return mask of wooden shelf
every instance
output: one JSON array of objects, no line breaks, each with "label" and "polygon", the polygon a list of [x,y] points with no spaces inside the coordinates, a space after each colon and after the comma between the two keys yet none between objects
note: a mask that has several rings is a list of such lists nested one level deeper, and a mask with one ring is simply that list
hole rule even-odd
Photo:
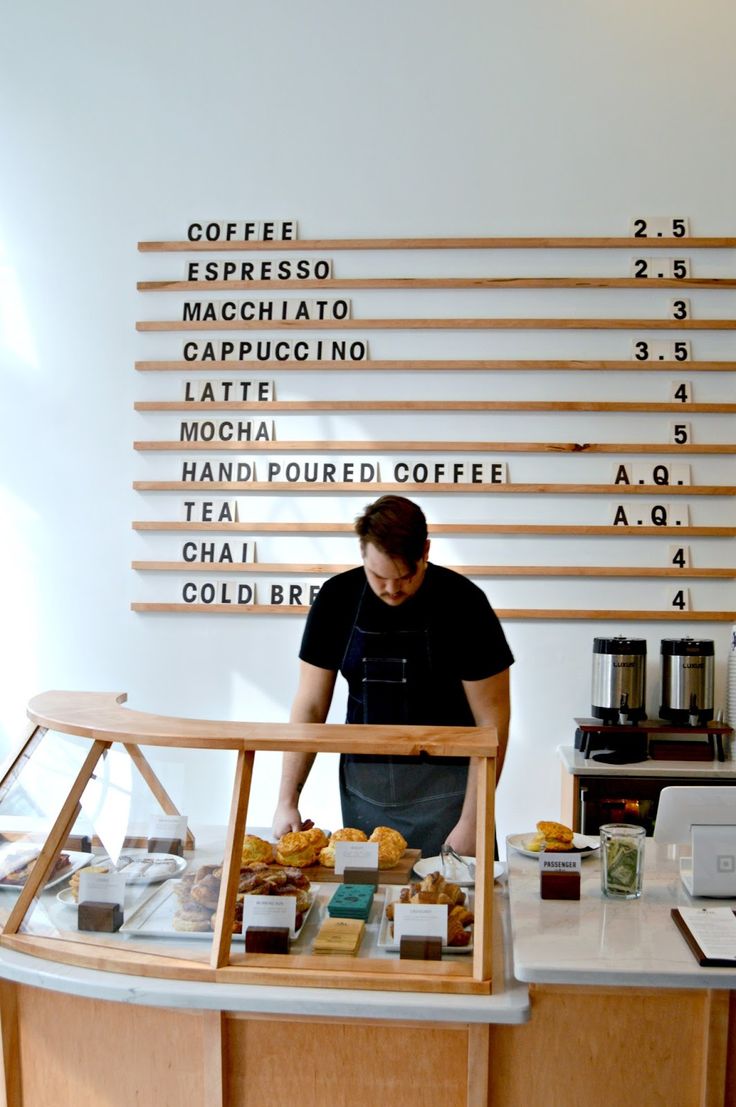
[{"label": "wooden shelf", "polygon": [[682,291],[693,289],[727,290],[736,288],[736,278],[653,278],[584,276],[586,277],[449,277],[435,278],[415,277],[393,278],[344,278],[269,280],[173,280],[139,281],[136,286],[139,291],[148,292],[235,291],[290,291],[308,289],[338,290],[393,289],[403,290],[420,289],[547,289],[551,288],[678,289]]},{"label": "wooden shelf", "polygon": [[676,402],[564,401],[556,400],[534,401],[510,400],[339,400],[326,399],[322,400],[266,401],[139,401],[134,404],[135,411],[165,411],[180,412],[237,411],[266,413],[328,411],[351,411],[496,412],[617,412],[632,413],[721,414],[736,413],[736,403],[688,403]]},{"label": "wooden shelf", "polygon": [[[736,537],[736,526],[643,526],[639,527],[606,525],[566,524],[434,523],[429,526],[430,538],[448,534],[477,535],[536,536],[641,537],[688,537],[729,538]],[[137,531],[223,533],[256,535],[263,534],[276,534],[301,536],[307,534],[344,534],[355,535],[353,524],[334,522],[245,522],[206,522],[171,520],[141,520],[132,522],[132,529]]]},{"label": "wooden shelf", "polygon": [[[593,566],[452,565],[448,567],[463,575],[474,577],[582,577],[659,578],[676,577],[680,579],[736,579],[736,568],[697,568],[616,566]],[[141,571],[186,573],[193,572],[222,573],[333,575],[355,568],[355,564],[275,563],[257,562],[225,563],[168,561],[132,561],[131,568]]]},{"label": "wooden shelf", "polygon": [[504,318],[485,317],[477,318],[352,318],[346,319],[280,320],[223,320],[193,321],[171,320],[140,321],[135,324],[138,332],[183,331],[335,331],[410,330],[626,330],[728,331],[736,329],[736,319],[690,319],[682,320],[660,317],[635,319],[613,318],[538,318],[534,317]]},{"label": "wooden shelf", "polygon": [[395,482],[358,483],[329,482],[198,481],[134,481],[133,488],[139,491],[220,491],[267,492],[272,494],[280,492],[350,492],[374,494],[392,492],[420,494],[424,493],[527,494],[589,494],[621,497],[630,495],[683,496],[732,496],[736,491],[734,486],[707,485],[701,486],[653,485],[565,484],[508,483],[504,484],[472,484]]},{"label": "wooden shelf", "polygon": [[210,371],[251,372],[269,370],[315,372],[385,372],[427,371],[432,372],[475,372],[516,371],[523,372],[566,371],[605,372],[617,371],[656,372],[736,372],[736,361],[656,360],[644,362],[631,358],[624,360],[580,360],[540,359],[536,360],[482,359],[471,360],[429,359],[341,361],[313,360],[298,361],[292,360],[241,361],[229,360],[143,360],[135,362],[135,370],[142,372],[200,372]]},{"label": "wooden shelf", "polygon": [[[496,614],[502,621],[521,620],[545,620],[564,621],[568,620],[611,621],[617,624],[634,621],[668,621],[681,623],[696,622],[735,622],[736,611],[705,611],[633,610],[507,609],[495,608]],[[131,610],[138,612],[189,613],[244,615],[307,615],[310,609],[307,605],[240,605],[218,604],[152,603],[132,602]]]},{"label": "wooden shelf", "polygon": [[655,237],[609,236],[495,236],[491,237],[453,237],[310,239],[240,241],[140,241],[137,248],[141,252],[303,252],[343,250],[412,250],[545,249],[677,249],[681,252],[692,249],[736,249],[736,237],[724,236]]},{"label": "wooden shelf", "polygon": [[488,453],[505,452],[509,453],[604,454],[706,455],[726,455],[736,453],[736,444],[610,443],[556,443],[465,441],[395,441],[355,440],[344,441],[304,440],[293,441],[277,440],[253,442],[186,442],[165,440],[161,441],[134,441],[134,449],[141,451],[244,452],[333,452],[382,453],[413,452],[432,453]]}]

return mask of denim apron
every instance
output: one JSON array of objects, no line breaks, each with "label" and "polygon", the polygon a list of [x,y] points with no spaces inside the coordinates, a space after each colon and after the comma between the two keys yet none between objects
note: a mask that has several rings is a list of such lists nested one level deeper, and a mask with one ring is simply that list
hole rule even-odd
[{"label": "denim apron", "polygon": [[[468,764],[466,758],[431,758],[424,754],[408,757],[343,754],[340,764],[340,790],[344,825],[361,829],[369,835],[376,825],[388,825],[402,832],[410,848],[421,848],[423,856],[435,856],[458,819],[464,802]],[[340,669],[349,686],[347,723],[376,724],[473,725],[465,718],[446,718],[433,661],[430,639],[427,629],[371,630],[363,626],[366,595],[369,587],[365,584]]]}]

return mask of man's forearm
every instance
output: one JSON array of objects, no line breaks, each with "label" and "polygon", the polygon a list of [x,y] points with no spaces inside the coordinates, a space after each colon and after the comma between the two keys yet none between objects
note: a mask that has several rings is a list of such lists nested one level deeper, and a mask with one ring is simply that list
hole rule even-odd
[{"label": "man's forearm", "polygon": [[307,780],[310,771],[315,759],[316,754],[288,753],[283,753],[282,769],[279,793],[279,803],[286,803],[298,806],[301,792]]}]

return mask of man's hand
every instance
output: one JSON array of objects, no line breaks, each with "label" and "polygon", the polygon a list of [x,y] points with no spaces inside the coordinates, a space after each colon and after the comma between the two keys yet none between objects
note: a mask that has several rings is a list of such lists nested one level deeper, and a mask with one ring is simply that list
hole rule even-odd
[{"label": "man's hand", "polygon": [[460,819],[460,820],[447,836],[446,841],[456,852],[462,856],[476,856],[476,846],[475,827],[474,823],[469,825],[467,820]]},{"label": "man's hand", "polygon": [[277,806],[274,816],[272,828],[272,835],[277,839],[290,832],[310,829],[314,824],[311,819],[302,821],[299,810],[294,804],[282,803]]}]

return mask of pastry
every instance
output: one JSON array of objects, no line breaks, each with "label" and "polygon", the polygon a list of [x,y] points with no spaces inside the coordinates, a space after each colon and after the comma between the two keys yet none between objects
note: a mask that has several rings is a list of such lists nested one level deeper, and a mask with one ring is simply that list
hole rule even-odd
[{"label": "pastry", "polygon": [[329,837],[321,828],[313,827],[304,832],[314,847],[316,852],[318,853],[329,843]]},{"label": "pastry", "polygon": [[342,828],[332,833],[327,845],[319,852],[319,863],[325,867],[331,868],[335,868],[335,844],[339,841],[343,841],[364,842],[368,840],[367,835],[361,830],[354,828]]},{"label": "pastry", "polygon": [[304,867],[315,863],[317,859],[317,851],[305,832],[290,832],[283,836],[276,845],[276,858],[281,864],[299,867]]},{"label": "pastry", "polygon": [[73,873],[70,879],[70,887],[73,899],[77,902],[78,896],[81,871],[95,873],[109,873],[111,869],[111,864],[106,865],[93,865],[87,866],[83,869]]},{"label": "pastry", "polygon": [[221,881],[219,877],[213,871],[200,880],[195,880],[191,888],[190,895],[192,900],[198,904],[207,908],[213,910],[217,907]]},{"label": "pastry", "polygon": [[377,842],[379,847],[379,869],[391,868],[397,864],[407,848],[407,842],[399,832],[389,827],[379,826],[374,829],[368,840],[372,842]]},{"label": "pastry", "polygon": [[569,851],[573,846],[573,831],[562,823],[541,820],[537,824],[537,833],[525,842],[525,848],[533,852],[549,851],[556,852]]},{"label": "pastry", "polygon": [[270,863],[274,857],[272,844],[256,835],[246,834],[243,840],[241,859],[243,865],[252,862]]},{"label": "pastry", "polygon": [[213,916],[213,912],[200,904],[194,903],[188,903],[182,905],[173,916],[172,923],[174,930],[184,932],[194,932],[209,931],[211,927],[211,920]]},{"label": "pastry", "polygon": [[457,885],[446,882],[441,873],[435,872],[426,876],[421,883],[413,883],[401,888],[398,900],[390,902],[386,905],[385,914],[390,923],[394,921],[395,903],[444,904],[448,909],[448,929],[447,946],[462,947],[469,945],[471,938],[470,927],[474,921],[474,914],[464,906],[466,897],[464,891]]}]

